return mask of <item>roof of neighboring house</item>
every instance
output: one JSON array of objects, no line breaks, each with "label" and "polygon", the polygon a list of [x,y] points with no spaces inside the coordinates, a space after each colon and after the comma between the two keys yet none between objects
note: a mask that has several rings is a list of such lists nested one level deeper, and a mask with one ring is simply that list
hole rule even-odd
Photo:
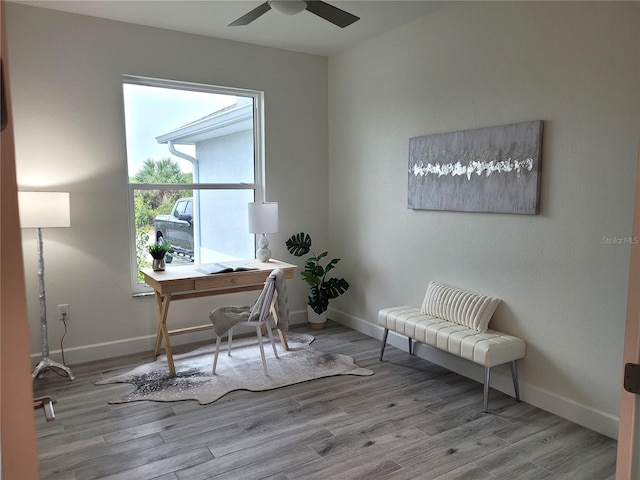
[{"label": "roof of neighboring house", "polygon": [[171,141],[175,144],[194,144],[209,139],[228,135],[253,128],[253,102],[231,105],[202,118],[194,121],[165,134],[156,137],[157,142],[163,144],[167,143]]}]

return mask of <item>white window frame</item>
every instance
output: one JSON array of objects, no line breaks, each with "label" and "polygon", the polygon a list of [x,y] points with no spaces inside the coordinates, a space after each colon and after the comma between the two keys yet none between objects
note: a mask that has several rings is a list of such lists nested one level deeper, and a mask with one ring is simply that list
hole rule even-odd
[{"label": "white window frame", "polygon": [[129,199],[129,239],[131,282],[133,296],[150,294],[154,291],[148,285],[139,282],[137,266],[134,190],[153,190],[158,188],[176,190],[227,190],[240,189],[245,190],[252,189],[254,201],[266,201],[265,188],[264,122],[264,92],[237,88],[151,78],[131,75],[122,75],[122,85],[131,84],[154,87],[169,88],[235,96],[249,97],[253,99],[254,110],[253,116],[254,152],[254,183],[212,183],[164,184],[130,183],[128,172],[126,177]]}]

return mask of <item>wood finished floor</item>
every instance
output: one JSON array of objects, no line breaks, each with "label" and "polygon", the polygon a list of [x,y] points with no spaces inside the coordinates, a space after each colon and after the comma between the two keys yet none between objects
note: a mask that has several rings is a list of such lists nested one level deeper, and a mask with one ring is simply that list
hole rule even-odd
[{"label": "wood finished floor", "polygon": [[110,406],[107,401],[133,390],[129,384],[94,386],[96,380],[153,360],[149,354],[72,367],[77,379],[72,382],[51,372],[34,382],[35,396],[52,395],[57,400],[55,421],[46,423],[43,410],[34,410],[38,435],[41,480],[124,479],[128,480],[269,479],[273,480],[310,479],[333,479],[544,480],[550,479],[607,480],[615,477],[616,441],[493,390],[490,394],[490,414],[481,413],[482,385],[388,345],[383,362],[378,361],[380,342],[330,321],[322,332],[296,326],[294,331],[315,334],[314,348],[351,355],[359,365],[375,371],[371,377],[336,376],[260,393],[233,392],[206,407],[191,401],[165,403],[144,401]]}]

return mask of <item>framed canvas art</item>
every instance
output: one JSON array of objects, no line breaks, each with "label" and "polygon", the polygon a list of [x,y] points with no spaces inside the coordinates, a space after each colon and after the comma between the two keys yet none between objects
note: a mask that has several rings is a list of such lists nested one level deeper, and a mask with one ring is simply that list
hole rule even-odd
[{"label": "framed canvas art", "polygon": [[522,123],[416,137],[409,139],[408,208],[415,209],[526,214],[537,214],[539,210],[539,200],[543,121],[531,121]]}]

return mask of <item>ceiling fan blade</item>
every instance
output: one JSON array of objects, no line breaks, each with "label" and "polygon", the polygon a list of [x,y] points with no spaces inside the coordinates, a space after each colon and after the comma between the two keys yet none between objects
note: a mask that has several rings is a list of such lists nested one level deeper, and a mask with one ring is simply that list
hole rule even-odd
[{"label": "ceiling fan blade", "polygon": [[307,6],[306,10],[342,28],[350,25],[361,18],[354,15],[320,0],[307,0]]},{"label": "ceiling fan blade", "polygon": [[247,25],[255,20],[271,9],[271,8],[268,2],[265,2],[233,22],[228,26],[243,26]]}]

